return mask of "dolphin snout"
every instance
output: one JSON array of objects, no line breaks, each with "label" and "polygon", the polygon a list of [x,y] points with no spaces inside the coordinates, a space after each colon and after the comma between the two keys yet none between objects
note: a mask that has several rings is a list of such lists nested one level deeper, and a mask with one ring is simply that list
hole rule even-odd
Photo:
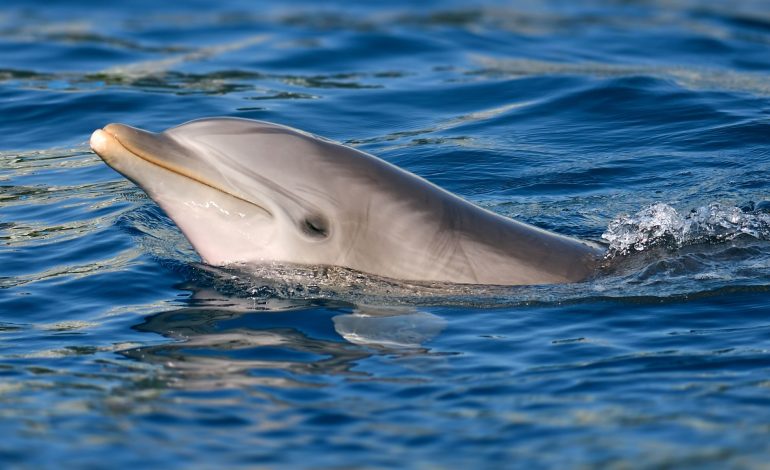
[{"label": "dolphin snout", "polygon": [[92,134],[89,142],[90,146],[97,154],[102,155],[106,154],[108,150],[111,143],[111,136],[101,129],[96,129]]},{"label": "dolphin snout", "polygon": [[137,147],[137,151],[143,147],[148,149],[156,147],[159,139],[159,134],[143,130],[119,123],[110,123],[103,128],[103,131],[111,135],[115,138],[122,144],[129,148]]},{"label": "dolphin snout", "polygon": [[138,139],[135,137],[143,133],[149,133],[123,124],[115,123],[110,123],[102,129],[98,129],[93,132],[91,136],[90,143],[91,148],[96,152],[101,155],[105,154],[117,142],[125,147],[126,143],[130,143]]},{"label": "dolphin snout", "polygon": [[125,131],[125,130],[130,129],[138,130],[130,126],[118,123],[110,123],[103,127],[103,130],[110,133],[110,134],[115,135]]},{"label": "dolphin snout", "polygon": [[172,138],[164,133],[158,133],[147,131],[123,124],[117,123],[110,123],[101,130],[96,130],[92,136],[92,148],[99,153],[98,149],[94,147],[94,143],[98,146],[102,140],[114,140],[130,152],[148,161],[162,166],[173,165],[186,166],[189,162],[188,152]]},{"label": "dolphin snout", "polygon": [[[111,123],[93,133],[91,139],[91,147],[102,159],[115,169],[126,174],[121,169],[120,160],[124,162],[137,158],[216,189],[227,192],[228,185],[224,182],[210,176],[218,174],[217,170],[197,155],[195,151],[187,148],[175,138],[164,132],[158,133],[147,131],[123,124],[117,123]],[[127,176],[141,185],[142,175]],[[238,192],[234,192],[234,196],[246,200]]]}]

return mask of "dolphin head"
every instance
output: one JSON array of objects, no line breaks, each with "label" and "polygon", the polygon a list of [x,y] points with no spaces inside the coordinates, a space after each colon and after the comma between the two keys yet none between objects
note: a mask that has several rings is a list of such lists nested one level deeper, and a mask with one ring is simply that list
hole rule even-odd
[{"label": "dolphin head", "polygon": [[169,216],[179,227],[205,262],[218,265],[234,262],[273,261],[308,264],[335,264],[351,244],[349,235],[361,217],[350,211],[351,185],[344,182],[353,176],[346,169],[368,163],[365,154],[294,129],[270,123],[232,118],[209,118],[190,122],[159,133],[150,132],[119,124],[111,124],[93,133],[90,142],[92,148],[106,163],[142,188]]},{"label": "dolphin head", "polygon": [[90,146],[106,163],[142,188],[170,216],[206,263],[217,265],[254,262],[341,266],[396,279],[497,284],[532,284],[582,280],[591,275],[601,248],[542,230],[486,211],[372,155],[281,125],[244,119],[211,118],[193,121],[157,134],[120,124],[111,124],[93,133]]}]

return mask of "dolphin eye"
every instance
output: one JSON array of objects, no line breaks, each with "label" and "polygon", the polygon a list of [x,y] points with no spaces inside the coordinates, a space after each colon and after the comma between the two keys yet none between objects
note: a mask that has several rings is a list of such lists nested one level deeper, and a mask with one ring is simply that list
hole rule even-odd
[{"label": "dolphin eye", "polygon": [[322,217],[316,216],[310,216],[306,218],[302,224],[302,229],[304,233],[312,237],[319,238],[324,238],[328,236],[328,231],[327,226],[325,222]]}]

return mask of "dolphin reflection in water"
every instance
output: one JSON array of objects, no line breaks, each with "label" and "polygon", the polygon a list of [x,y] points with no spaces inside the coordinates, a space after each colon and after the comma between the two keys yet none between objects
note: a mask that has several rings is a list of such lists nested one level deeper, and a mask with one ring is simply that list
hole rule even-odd
[{"label": "dolphin reflection in water", "polygon": [[193,121],[156,134],[120,124],[110,124],[92,134],[91,147],[109,165],[143,189],[179,227],[205,262],[212,265],[276,263],[343,267],[378,276],[401,280],[463,284],[522,285],[577,282],[589,278],[595,272],[604,249],[591,243],[555,234],[499,215],[472,204],[408,172],[364,152],[281,125],[237,118],[212,118]]},{"label": "dolphin reflection in water", "polygon": [[193,287],[193,295],[187,306],[151,315],[133,328],[139,331],[158,334],[175,341],[148,345],[122,351],[123,355],[144,363],[163,365],[169,386],[179,386],[187,389],[234,388],[252,385],[263,385],[289,388],[314,386],[302,378],[317,374],[357,376],[354,367],[360,361],[377,354],[400,355],[431,355],[423,343],[429,342],[445,328],[446,321],[438,316],[413,309],[381,309],[335,301],[319,304],[317,300],[268,298],[252,299],[225,295],[212,288]]}]

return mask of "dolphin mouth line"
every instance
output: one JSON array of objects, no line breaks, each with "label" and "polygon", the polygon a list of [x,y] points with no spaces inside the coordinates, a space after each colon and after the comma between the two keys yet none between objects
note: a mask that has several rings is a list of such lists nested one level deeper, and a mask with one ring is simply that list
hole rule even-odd
[{"label": "dolphin mouth line", "polygon": [[223,193],[236,199],[254,206],[265,212],[268,216],[273,217],[273,213],[263,206],[219,187],[211,182],[197,176],[177,165],[170,164],[136,149],[135,149],[121,141],[117,135],[109,131],[107,127],[100,129],[112,138],[125,150],[129,153],[146,162],[176,174]]}]

